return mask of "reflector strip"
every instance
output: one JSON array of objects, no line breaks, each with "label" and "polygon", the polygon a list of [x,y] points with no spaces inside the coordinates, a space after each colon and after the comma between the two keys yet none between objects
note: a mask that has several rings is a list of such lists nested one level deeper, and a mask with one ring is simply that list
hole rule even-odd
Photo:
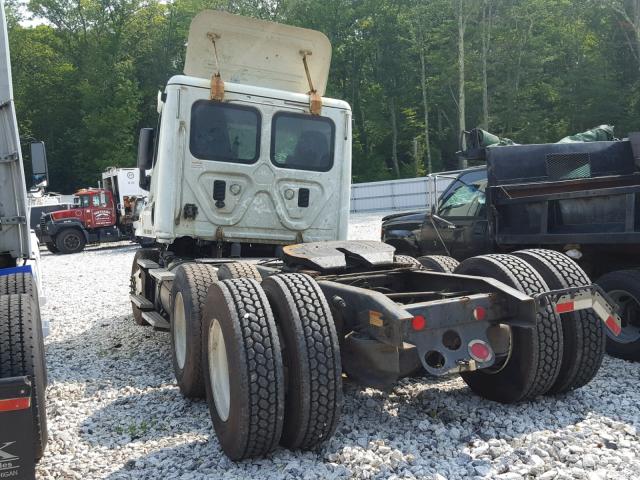
[{"label": "reflector strip", "polygon": [[31,404],[31,397],[23,397],[21,398],[14,398],[10,399],[0,400],[0,412],[5,412],[23,410],[30,408]]},{"label": "reflector strip", "polygon": [[590,296],[591,297],[583,298],[579,298],[575,300],[574,301],[574,310],[582,310],[592,308],[593,302],[594,302],[594,298]]},{"label": "reflector strip", "polygon": [[559,303],[556,306],[556,312],[559,314],[571,312],[574,310],[574,303],[572,300],[571,302]]},{"label": "reflector strip", "polygon": [[621,331],[621,327],[613,316],[609,316],[605,322],[606,325],[616,337],[619,335]]}]

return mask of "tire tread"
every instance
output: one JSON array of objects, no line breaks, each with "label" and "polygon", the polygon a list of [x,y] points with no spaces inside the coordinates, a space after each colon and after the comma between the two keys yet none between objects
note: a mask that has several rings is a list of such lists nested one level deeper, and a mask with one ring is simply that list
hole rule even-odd
[{"label": "tire tread", "polygon": [[[202,317],[202,310],[206,302],[208,290],[211,284],[218,280],[216,270],[211,265],[199,263],[184,263],[179,267],[183,272],[185,282],[190,294],[192,301],[191,307],[195,316],[199,319],[196,331],[197,342],[193,342],[191,346],[186,348],[197,348],[197,358],[201,359]],[[188,391],[184,391],[185,395],[196,398],[201,398],[205,396],[205,391],[202,364],[199,360],[195,366],[190,387]],[[173,290],[175,290],[178,284],[175,278],[173,285]],[[189,342],[189,336],[187,332],[187,342]],[[178,269],[176,276],[181,274]],[[185,321],[189,322],[188,317]]]},{"label": "tire tread", "polygon": [[[339,343],[331,312],[322,291],[317,283],[308,275],[297,273],[275,275],[274,280],[282,282],[293,298],[303,332],[301,336],[305,346],[306,355],[301,355],[308,363],[300,367],[307,377],[309,393],[308,408],[305,413],[306,425],[292,425],[296,433],[297,441],[291,445],[285,445],[291,448],[310,449],[330,438],[335,430],[340,414],[342,402],[341,376],[342,372]],[[285,426],[288,419],[285,415]]]},{"label": "tire tread", "polygon": [[[592,310],[583,310],[567,315],[561,315],[565,348],[561,370],[557,380],[548,393],[564,393],[584,386],[596,375],[601,365],[604,356],[606,339],[602,322]],[[533,257],[546,266],[552,274],[558,288],[574,287],[590,285],[591,281],[584,271],[572,260],[560,252],[542,249],[523,250],[515,254],[527,258]],[[570,340],[576,348],[567,349]],[[554,284],[550,288],[557,288]]]},{"label": "tire tread", "polygon": [[[229,307],[234,309],[237,316],[242,334],[248,375],[251,380],[247,386],[250,401],[249,422],[249,429],[242,458],[261,456],[271,451],[277,446],[282,430],[284,403],[282,362],[279,353],[280,345],[276,326],[266,297],[256,280],[248,278],[226,279],[219,282],[229,291],[232,301]],[[255,348],[259,344],[262,348]]]},{"label": "tire tread", "polygon": [[424,265],[423,260],[429,263],[435,263],[440,266],[442,272],[447,273],[452,273],[459,266],[460,262],[454,258],[449,256],[441,255],[427,255],[416,258],[418,261],[428,269],[429,269],[429,265]]},{"label": "tire tread", "polygon": [[235,262],[231,263],[227,263],[220,266],[218,270],[218,277],[220,280],[240,278],[251,278],[260,282],[262,278],[255,265],[247,262]]},{"label": "tire tread", "polygon": [[27,376],[31,378],[32,384],[32,410],[34,418],[33,426],[34,430],[35,458],[42,458],[46,444],[46,413],[44,409],[44,399],[39,396],[44,395],[45,381],[44,360],[37,355],[44,355],[42,340],[42,328],[38,321],[39,317],[39,309],[33,298],[28,294],[12,294],[8,295],[0,295],[0,378],[4,378],[16,376]]}]

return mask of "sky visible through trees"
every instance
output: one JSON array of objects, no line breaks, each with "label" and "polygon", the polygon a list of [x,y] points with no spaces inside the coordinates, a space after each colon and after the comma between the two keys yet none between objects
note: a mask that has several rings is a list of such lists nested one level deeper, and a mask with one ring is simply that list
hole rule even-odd
[{"label": "sky visible through trees", "polygon": [[327,96],[347,100],[353,108],[353,181],[360,182],[423,175],[428,172],[456,168],[461,128],[479,126],[520,143],[550,142],[603,123],[615,124],[618,137],[640,128],[640,0],[434,0],[424,1],[352,0],[248,0],[232,1],[175,0],[171,2],[127,0],[31,0],[25,4],[7,1],[15,97],[21,136],[26,145],[31,138],[46,141],[52,190],[69,193],[82,186],[95,185],[106,166],[134,166],[138,129],[157,124],[156,95],[169,78],[182,70],[189,22],[198,11],[209,8],[320,30],[328,36],[334,48]]}]

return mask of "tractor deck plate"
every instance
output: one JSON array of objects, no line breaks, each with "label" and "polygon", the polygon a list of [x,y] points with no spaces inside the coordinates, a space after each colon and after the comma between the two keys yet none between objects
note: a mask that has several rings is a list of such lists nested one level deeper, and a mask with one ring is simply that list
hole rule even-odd
[{"label": "tractor deck plate", "polygon": [[285,263],[289,265],[300,265],[315,269],[328,270],[339,270],[354,266],[375,266],[393,264],[395,248],[378,241],[328,241],[297,244],[284,247],[284,253]]}]

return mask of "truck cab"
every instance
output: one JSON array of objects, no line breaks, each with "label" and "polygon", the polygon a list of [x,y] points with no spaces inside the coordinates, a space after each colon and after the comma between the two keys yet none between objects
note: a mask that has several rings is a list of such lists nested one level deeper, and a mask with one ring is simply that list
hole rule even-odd
[{"label": "truck cab", "polygon": [[467,258],[485,253],[490,245],[486,199],[487,173],[485,168],[475,168],[461,173],[457,177],[442,194],[437,204],[434,215],[426,216],[421,224],[420,246],[422,251],[429,252],[435,251],[461,259]]},{"label": "truck cab", "polygon": [[[330,43],[323,33],[282,25],[270,32],[265,47],[263,33],[255,30],[253,20],[220,12],[205,11],[195,17],[190,29],[184,75],[172,77],[158,99],[159,120],[157,129],[142,129],[139,147],[140,182],[149,189],[148,202],[141,213],[136,236],[149,237],[182,256],[231,256],[274,255],[284,245],[302,242],[346,239],[349,212],[351,165],[351,110],[346,102],[322,97],[326,86],[331,54]],[[222,85],[224,95],[216,97],[211,93]],[[262,44],[259,55],[255,46],[258,38]]]},{"label": "truck cab", "polygon": [[[114,225],[116,221],[115,206],[113,196],[109,191],[99,189],[93,190],[82,190],[76,193],[74,200],[74,208],[70,211],[72,215],[80,215],[81,220],[87,229]],[[59,214],[59,218],[64,218],[64,214]]]},{"label": "truck cab", "polygon": [[438,198],[431,200],[432,208],[427,210],[389,215],[382,219],[382,240],[396,248],[398,252],[417,257],[424,255],[449,255],[459,260],[486,253],[493,245],[490,238],[486,196],[487,180],[487,167],[474,167],[466,170],[440,173],[429,176],[435,182],[445,178],[452,180]]},{"label": "truck cab", "polygon": [[121,234],[118,228],[115,201],[112,193],[104,189],[83,189],[75,193],[73,208],[66,210],[60,210],[44,214],[41,218],[38,233],[41,240],[52,253],[76,253],[82,250],[87,243],[93,243],[116,240],[121,238]]}]

